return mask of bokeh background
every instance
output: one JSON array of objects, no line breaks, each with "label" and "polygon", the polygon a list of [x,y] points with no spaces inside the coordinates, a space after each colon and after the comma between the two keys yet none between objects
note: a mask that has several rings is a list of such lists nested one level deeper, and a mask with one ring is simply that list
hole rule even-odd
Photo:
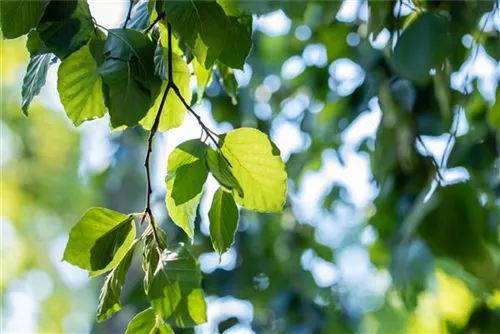
[{"label": "bokeh background", "polygon": [[[202,102],[194,107],[209,127],[220,133],[242,126],[257,127],[270,134],[286,162],[289,176],[287,203],[283,214],[256,214],[242,210],[235,245],[220,258],[210,247],[207,213],[217,181],[210,179],[200,206],[192,252],[198,256],[204,276],[203,285],[208,304],[208,322],[194,329],[195,333],[444,333],[455,332],[500,333],[500,290],[485,289],[456,261],[436,256],[418,235],[399,242],[396,221],[402,222],[412,207],[414,198],[400,190],[386,194],[373,177],[384,168],[373,154],[382,113],[376,95],[380,85],[378,71],[388,46],[394,42],[386,28],[375,39],[367,34],[368,2],[351,0],[305,6],[305,2],[283,2],[287,10],[276,10],[254,19],[254,47],[243,71],[235,71],[240,88],[237,106],[232,103],[215,76]],[[147,134],[141,128],[110,132],[107,117],[75,128],[65,116],[56,91],[57,62],[50,67],[46,86],[36,100],[27,119],[20,110],[20,90],[29,55],[22,39],[1,41],[1,279],[1,333],[121,333],[134,315],[148,306],[143,293],[139,251],[136,255],[122,295],[123,310],[105,323],[95,323],[95,311],[102,277],[89,279],[84,271],[61,261],[69,230],[89,206],[104,206],[122,212],[142,212],[145,198],[145,175],[143,167]],[[486,108],[494,102],[500,74],[499,58],[474,43],[471,35],[463,34],[463,49],[471,56],[452,77],[451,86],[457,90],[470,86],[476,91],[476,108]],[[169,219],[164,204],[166,159],[174,147],[183,141],[201,135],[196,120],[188,115],[182,127],[157,136],[153,154],[154,213],[172,241],[188,241],[185,235]],[[429,114],[428,131],[416,149],[422,156],[430,155],[440,162],[450,137],[449,129]],[[118,27],[124,18],[127,1],[88,1],[94,18],[105,27]],[[500,160],[494,148],[472,161],[481,161],[494,182],[500,183]],[[475,24],[489,34],[500,31],[500,11],[482,13]],[[472,164],[442,169],[446,184],[470,179]],[[471,132],[466,109],[456,110],[456,135],[465,137]],[[415,4],[402,0],[393,10],[404,19],[412,15]],[[420,187],[436,188],[436,183],[428,180],[432,166],[415,179]],[[498,193],[489,199],[498,214],[500,204]],[[400,140],[389,138],[393,150],[404,149]],[[499,235],[500,214],[490,220]],[[411,93],[402,80],[400,90]],[[387,167],[395,176],[399,172]]]}]

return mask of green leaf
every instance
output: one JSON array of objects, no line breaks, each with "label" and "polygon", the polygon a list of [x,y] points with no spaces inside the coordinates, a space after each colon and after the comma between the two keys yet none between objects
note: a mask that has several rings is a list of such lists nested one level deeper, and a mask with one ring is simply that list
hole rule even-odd
[{"label": "green leaf", "polygon": [[488,113],[487,118],[490,126],[497,131],[500,132],[500,85],[498,88],[497,86],[497,91],[494,105],[491,108]]},{"label": "green leaf", "polygon": [[157,232],[161,245],[157,245],[152,230],[144,239],[143,255],[142,268],[145,274],[144,281],[144,289],[147,294],[150,284],[157,266],[159,259],[159,249],[167,245],[167,237],[164,231],[157,227]]},{"label": "green leaf", "polygon": [[134,6],[131,15],[131,17],[126,27],[130,29],[140,30],[144,30],[149,26],[151,14],[148,7],[150,2],[149,0],[141,0],[136,4]]},{"label": "green leaf", "polygon": [[213,246],[217,253],[221,254],[228,250],[231,246],[233,244],[238,222],[238,209],[231,194],[225,191],[221,188],[219,188],[214,195],[210,211],[208,215],[210,223],[210,235]]},{"label": "green leaf", "polygon": [[43,41],[41,39],[38,32],[35,30],[31,30],[28,34],[28,36],[26,44],[27,49],[30,53],[31,56],[40,55],[46,54],[50,52]]},{"label": "green leaf", "polygon": [[384,28],[384,24],[387,17],[391,12],[391,1],[368,0],[368,5],[370,13],[368,28],[369,32],[373,33],[373,38],[376,39],[378,35]]},{"label": "green leaf", "polygon": [[37,30],[48,49],[58,57],[63,59],[86,44],[94,33],[94,26],[89,8],[86,0],[81,0],[75,1],[71,0],[61,1],[51,1],[47,8],[45,13],[41,20]]},{"label": "green leaf", "polygon": [[[165,9],[168,14],[168,19],[173,28],[186,43],[194,50],[194,54],[200,63],[204,65],[207,69],[212,66],[221,53],[224,47],[228,33],[228,21],[223,9],[214,1],[165,1]],[[197,48],[196,45],[201,43],[207,48]]]},{"label": "green leaf", "polygon": [[23,79],[22,92],[22,102],[21,104],[23,113],[27,116],[29,112],[29,107],[34,97],[39,94],[46,81],[47,73],[52,55],[50,54],[43,54],[41,55],[36,55],[31,57],[27,67],[26,73]]},{"label": "green leaf", "polygon": [[174,334],[174,332],[170,325],[166,323],[159,317],[155,313],[152,308],[148,308],[135,316],[129,323],[125,332],[125,334]]},{"label": "green leaf", "polygon": [[38,25],[44,13],[46,8],[50,1],[49,0],[31,1],[14,1],[2,0],[0,8],[0,23],[4,39],[10,39],[19,37],[29,32],[30,30]]},{"label": "green leaf", "polygon": [[102,79],[97,70],[97,64],[90,51],[89,43],[79,50],[75,52],[63,60],[58,70],[58,77],[57,86],[61,101],[68,116],[77,127],[85,121],[102,117],[106,112],[102,90]]},{"label": "green leaf", "polygon": [[234,190],[237,192],[238,196],[243,197],[244,193],[242,188],[238,181],[234,176],[229,165],[223,155],[218,151],[208,148],[206,152],[205,160],[207,166],[209,170],[222,187],[223,186],[230,191]]},{"label": "green leaf", "polygon": [[121,293],[126,277],[126,276],[131,264],[135,249],[138,243],[138,239],[135,239],[123,258],[119,263],[106,278],[100,294],[97,310],[97,321],[100,322],[106,320],[121,309],[120,298]]},{"label": "green leaf", "polygon": [[104,46],[105,61],[98,68],[99,73],[103,76],[105,87],[105,101],[110,113],[112,127],[118,127],[122,125],[134,126],[144,117],[158,95],[161,84],[161,79],[154,75],[155,70],[153,61],[155,46],[145,35],[135,30],[123,29],[112,29]]},{"label": "green leaf", "polygon": [[[160,131],[166,131],[173,128],[179,127],[183,122],[187,111],[185,106],[174,92],[170,90],[164,105],[158,129]],[[174,53],[172,55],[172,69],[173,79],[187,103],[190,103],[192,96],[192,92],[190,86],[190,80],[191,76],[187,64],[181,57]],[[140,123],[143,128],[147,130],[151,129],[159,109],[167,83],[163,82],[160,93],[157,98],[154,104],[147,113],[146,117],[142,119]],[[165,70],[165,64],[168,64],[168,50],[164,48],[162,52],[163,57],[157,61],[157,69],[161,74],[164,68]],[[166,78],[167,74],[165,73],[164,77]]]},{"label": "green leaf", "polygon": [[224,65],[219,63],[218,67],[220,82],[225,91],[231,99],[233,105],[237,105],[238,84],[234,75],[233,70],[228,67]]},{"label": "green leaf", "polygon": [[432,12],[426,12],[413,22],[402,34],[396,45],[391,61],[396,71],[403,76],[419,83],[423,83],[430,77],[429,73],[431,69],[439,67],[443,62],[448,54],[451,43],[449,29],[447,21],[437,14]]},{"label": "green leaf", "polygon": [[228,132],[223,136],[221,150],[223,154],[227,159],[232,167],[232,171],[242,188],[244,193],[244,198],[238,195],[237,191],[233,190],[236,202],[248,209],[263,212],[278,212],[282,210],[285,201],[286,187],[286,181],[287,177],[284,164],[281,159],[279,150],[269,139],[267,135],[253,128],[242,128]]},{"label": "green leaf", "polygon": [[210,83],[212,75],[212,68],[207,69],[196,60],[196,59],[197,58],[193,59],[191,63],[193,67],[194,73],[196,77],[197,81],[197,103],[201,103],[204,93],[205,89]]},{"label": "green leaf", "polygon": [[500,267],[488,249],[489,244],[485,239],[492,227],[488,225],[487,210],[480,204],[478,193],[470,183],[457,183],[438,188],[432,197],[432,208],[428,210],[419,225],[418,231],[423,239],[436,255],[447,257],[459,262],[465,269],[492,287],[498,287],[500,283]]},{"label": "green leaf", "polygon": [[41,22],[54,21],[58,21],[66,19],[71,16],[74,12],[78,4],[78,0],[51,0],[45,11],[45,14],[43,14]]},{"label": "green leaf", "polygon": [[203,292],[200,286],[201,274],[198,261],[191,255],[182,243],[178,243],[163,251],[148,292],[148,297],[155,312],[163,319],[170,322],[176,326],[182,328],[194,326],[202,323],[206,321],[206,304],[203,296]]},{"label": "green leaf", "polygon": [[228,16],[228,34],[223,48],[219,56],[219,61],[232,68],[243,69],[246,59],[250,52],[252,45],[252,16],[250,15],[244,14],[239,16]]},{"label": "green leaf", "polygon": [[115,267],[122,259],[131,245],[135,237],[136,231],[133,216],[129,216],[104,208],[95,207],[87,210],[75,226],[71,229],[69,240],[64,253],[63,260],[91,272],[90,275],[95,276],[103,273]]},{"label": "green leaf", "polygon": [[176,147],[170,155],[168,159],[166,183],[167,191],[166,202],[169,214],[173,221],[186,232],[186,233],[192,240],[194,233],[194,222],[198,205],[200,200],[204,184],[208,175],[208,171],[205,166],[204,161],[204,157],[207,146],[198,139],[194,139],[185,142]]}]

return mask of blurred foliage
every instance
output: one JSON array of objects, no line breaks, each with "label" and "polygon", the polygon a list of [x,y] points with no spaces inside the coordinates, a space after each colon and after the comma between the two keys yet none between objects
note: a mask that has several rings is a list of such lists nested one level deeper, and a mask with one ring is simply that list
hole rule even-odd
[{"label": "blurred foliage", "polygon": [[[309,1],[295,7],[293,2],[241,2],[241,6],[263,15],[280,7],[291,20],[290,33],[274,37],[255,30],[253,49],[247,63],[253,72],[248,84],[239,88],[236,106],[223,89],[216,74],[206,92],[214,120],[226,126],[254,126],[271,135],[284,122],[297,126],[308,145],[291,153],[287,161],[289,191],[283,214],[258,214],[242,210],[234,247],[236,264],[229,270],[221,268],[203,274],[202,286],[206,296],[233,297],[251,302],[253,309],[252,330],[261,333],[495,333],[500,331],[500,94],[498,68],[499,22],[489,27],[483,22],[500,12],[498,1],[430,1],[396,2],[365,1],[369,15],[377,20],[367,22],[359,12],[348,23],[335,19],[342,2]],[[19,104],[20,77],[27,58],[23,39],[2,42],[2,139],[9,154],[2,152],[2,233],[8,224],[15,231],[2,246],[2,297],[34,268],[50,275],[54,288],[49,298],[40,301],[37,332],[76,332],[81,329],[62,325],[70,312],[84,312],[88,322],[94,321],[98,282],[91,281],[90,289],[68,285],[49,253],[50,244],[67,233],[86,207],[99,204],[124,212],[141,211],[143,203],[144,179],[141,163],[147,134],[136,128],[111,134],[109,141],[114,145],[110,165],[84,183],[78,173],[81,162],[80,134],[74,131],[62,115],[39,104],[33,106],[28,119],[23,116]],[[365,205],[354,204],[352,191],[345,182],[324,180],[326,193],[319,197],[319,214],[312,219],[305,218],[297,201],[301,189],[311,182],[311,176],[330,167],[332,152],[341,167],[349,157],[345,133],[363,115],[380,107],[382,113],[375,137],[361,140],[355,153],[370,159],[372,185],[376,188],[375,196]],[[140,259],[136,254],[122,296],[123,311],[106,322],[93,325],[92,333],[122,332],[133,315],[149,307],[143,292]],[[397,38],[412,34],[412,25],[427,10],[448,20],[447,44],[443,50],[430,29],[419,30],[419,40],[408,42],[402,59],[394,60],[392,46]],[[351,246],[367,247],[370,257],[370,274],[353,288],[343,276],[338,256]],[[475,59],[484,51],[496,67],[496,97],[486,96],[463,63]],[[307,63],[303,71],[291,79],[283,76],[283,64],[293,56],[306,61],[306,49],[312,45],[325,47],[326,62]],[[328,65],[339,60],[357,63],[363,74],[352,90],[346,90]],[[367,309],[358,305],[371,302],[368,297],[353,304],[357,291],[374,284],[374,276],[389,274],[389,285],[379,290],[382,301]],[[191,250],[194,255],[214,255],[209,237],[200,232],[200,216],[195,221],[196,234]],[[333,264],[339,278],[325,286],[310,267],[321,262]],[[431,156],[423,140],[445,134],[446,152],[443,160]],[[225,331],[243,321],[235,313],[197,331]],[[415,61],[438,48],[440,53],[415,74],[405,72],[404,60]],[[162,225],[170,243],[188,240],[163,211]],[[455,183],[445,179],[458,166],[467,176],[467,182]],[[298,103],[304,94],[308,99],[298,112],[285,112],[287,102]],[[455,72],[467,73],[463,87],[450,84]],[[279,76],[280,86],[273,91],[265,82],[272,75]],[[370,242],[361,242],[361,234],[371,227],[376,237]],[[272,112],[267,118],[254,111],[265,103]],[[375,47],[374,36],[389,38],[383,47]],[[297,38],[300,27],[311,33],[309,38]],[[156,205],[163,207],[163,194],[155,194]],[[347,231],[333,229],[346,223],[351,223]],[[267,91],[268,100],[258,95],[258,89]],[[341,242],[334,242],[331,233],[340,235]]]}]

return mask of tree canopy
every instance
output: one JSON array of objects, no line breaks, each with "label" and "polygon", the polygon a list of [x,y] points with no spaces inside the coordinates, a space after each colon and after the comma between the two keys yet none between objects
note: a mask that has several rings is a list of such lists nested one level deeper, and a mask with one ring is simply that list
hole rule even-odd
[{"label": "tree canopy", "polygon": [[[108,320],[129,303],[136,307],[125,333],[186,333],[193,327],[224,331],[239,321],[232,318],[219,321],[217,329],[202,327],[208,321],[206,296],[232,296],[252,302],[254,313],[252,328],[258,332],[386,333],[415,332],[496,332],[500,327],[500,3],[496,1],[357,1],[351,20],[341,17],[350,1],[141,0],[128,2],[122,25],[108,29],[95,20],[86,0],[2,1],[0,7],[0,25],[4,39],[24,38],[29,58],[21,89],[20,110],[28,119],[46,117],[29,135],[50,140],[53,114],[38,112],[35,102],[47,80],[50,67],[57,63],[57,91],[68,120],[76,127],[107,116],[110,130],[121,146],[134,146],[116,153],[116,164],[93,180],[116,177],[120,183],[137,183],[132,187],[120,185],[106,206],[91,206],[90,196],[74,176],[60,181],[54,175],[78,172],[77,156],[55,156],[43,160],[43,147],[27,143],[26,159],[37,159],[25,182],[32,195],[66,219],[73,219],[74,209],[84,212],[74,221],[61,259],[88,272],[89,277],[104,275],[97,304],[96,322]],[[195,119],[201,135],[176,145],[163,168],[166,194],[153,192],[154,147],[157,135],[181,127],[189,116]],[[214,251],[218,261],[234,249],[238,268],[207,273],[200,269],[201,255]],[[257,21],[274,13],[283,16],[296,33],[273,36],[259,30]],[[349,288],[349,268],[361,267],[364,253],[369,254],[364,279],[375,289],[356,292]],[[356,200],[356,189],[338,175],[329,178],[329,170],[367,179],[374,192],[365,200]],[[120,172],[119,168],[138,160],[145,179],[145,193],[136,195],[138,172]],[[373,135],[355,133],[361,119],[379,112],[379,124],[371,124]],[[480,56],[494,65],[489,81],[473,72]],[[202,105],[208,104],[214,121],[228,130],[219,133],[209,125]],[[52,144],[68,150],[79,143],[68,135]],[[3,217],[23,209],[14,202],[6,201]],[[6,123],[13,127],[28,121],[8,114]],[[139,196],[141,204],[120,202],[120,196]],[[283,150],[279,143],[301,141],[301,147]],[[438,312],[434,316],[420,314],[431,303]],[[388,275],[385,288],[368,282]],[[369,171],[355,165],[360,158],[369,161]],[[206,197],[211,202],[205,213],[199,208]],[[133,271],[134,287],[123,293]],[[347,248],[358,262],[346,263]],[[129,135],[144,140],[124,145]],[[436,154],[432,140],[437,140],[443,148]],[[212,179],[217,185],[213,192],[206,191]],[[137,158],[141,144],[146,156]],[[157,214],[159,201],[165,214]],[[141,270],[134,270],[138,257]],[[207,220],[207,232],[200,226]],[[71,197],[54,199],[64,193]]]}]

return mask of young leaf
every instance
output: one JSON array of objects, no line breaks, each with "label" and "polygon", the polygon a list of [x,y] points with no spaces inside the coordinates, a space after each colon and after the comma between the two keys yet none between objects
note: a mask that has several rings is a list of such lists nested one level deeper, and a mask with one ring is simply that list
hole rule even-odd
[{"label": "young leaf", "polygon": [[229,249],[233,243],[238,221],[238,209],[231,194],[225,191],[221,188],[219,188],[214,195],[210,211],[208,215],[210,223],[210,235],[213,247],[216,251],[220,255]]},{"label": "young leaf", "polygon": [[206,304],[203,296],[203,292],[200,286],[201,274],[198,261],[191,255],[182,243],[178,243],[163,251],[148,292],[148,297],[154,310],[162,319],[167,320],[176,326],[183,328],[197,325],[206,321]]},{"label": "young leaf", "polygon": [[194,233],[194,221],[196,217],[196,210],[200,201],[201,195],[208,173],[203,160],[207,146],[198,139],[194,139],[185,142],[176,147],[170,155],[168,159],[166,183],[167,191],[166,202],[169,214],[173,221],[186,232],[186,233],[192,240]]},{"label": "young leaf", "polygon": [[27,71],[23,80],[22,91],[22,104],[21,104],[23,113],[27,116],[29,112],[29,107],[34,97],[39,94],[41,89],[45,83],[48,69],[52,55],[50,54],[44,54],[40,55],[36,55],[31,57],[27,67]]},{"label": "young leaf", "polygon": [[167,245],[167,237],[165,233],[161,228],[157,228],[157,232],[161,245],[157,245],[153,233],[151,232],[146,236],[144,240],[143,255],[142,268],[145,274],[144,281],[144,289],[147,294],[151,281],[153,277],[158,264],[159,258],[159,254],[158,249]]},{"label": "young leaf", "polygon": [[94,26],[89,8],[86,0],[80,0],[76,1],[70,0],[62,0],[58,1],[51,1],[46,10],[37,29],[41,38],[50,51],[60,58],[63,59],[86,44],[94,33]]},{"label": "young leaf", "polygon": [[228,25],[227,18],[224,11],[216,1],[202,1],[197,0],[188,2],[182,1],[165,1],[165,9],[168,14],[168,19],[173,28],[186,43],[194,49],[197,43],[203,43],[206,47],[206,52],[193,52],[200,63],[204,65],[207,69],[212,66],[224,47],[228,33]]},{"label": "young leaf", "polygon": [[129,216],[104,208],[95,207],[87,210],[75,226],[71,229],[69,240],[64,253],[63,260],[89,271],[91,276],[99,275],[115,267],[122,259],[131,245],[135,237],[136,231],[133,216]]},{"label": "young leaf", "polygon": [[127,273],[129,269],[138,240],[136,238],[123,258],[119,263],[106,278],[100,294],[97,310],[97,321],[100,322],[106,320],[121,309],[120,300],[121,291],[125,281]]},{"label": "young leaf", "polygon": [[[175,93],[172,90],[168,95],[164,105],[158,129],[160,131],[166,131],[173,128],[179,127],[183,122],[187,111],[184,105]],[[192,96],[192,92],[190,86],[190,80],[191,76],[187,64],[181,57],[172,52],[172,69],[173,79],[185,100],[190,103]],[[160,107],[164,92],[167,85],[164,81],[162,85],[161,91],[154,104],[140,123],[145,130],[150,130],[153,124]],[[156,68],[161,74],[164,69],[166,72],[166,64],[168,64],[168,50],[163,47],[161,54],[160,60],[155,53]],[[167,75],[165,72],[164,76],[166,80]]]},{"label": "young leaf", "polygon": [[125,334],[174,334],[174,332],[170,325],[166,323],[159,317],[155,313],[152,308],[148,308],[135,316],[129,323],[125,332]]},{"label": "young leaf", "polygon": [[237,105],[238,84],[235,77],[233,72],[230,68],[223,64],[218,63],[218,68],[220,81],[225,91],[231,99],[233,105]]},{"label": "young leaf", "polygon": [[46,8],[50,1],[49,0],[31,1],[18,1],[2,0],[0,8],[0,24],[2,29],[3,37],[7,39],[17,38],[29,32],[31,28],[37,27],[44,13]]},{"label": "young leaf", "polygon": [[201,103],[205,89],[209,84],[211,80],[212,68],[207,69],[196,60],[196,58],[192,60],[193,69],[197,80],[197,103]]},{"label": "young leaf", "polygon": [[155,70],[153,61],[155,46],[145,35],[135,30],[123,29],[112,29],[104,46],[104,52],[106,59],[98,68],[99,73],[103,76],[105,87],[105,101],[110,113],[112,126],[117,127],[123,125],[134,126],[145,116],[148,110],[153,104],[159,92],[161,84],[161,79],[154,75]]},{"label": "young leaf", "polygon": [[218,182],[222,186],[226,188],[231,191],[233,188],[242,199],[245,196],[242,188],[238,181],[234,176],[232,172],[230,167],[222,154],[218,151],[208,148],[206,152],[205,160],[209,170]]},{"label": "young leaf", "polygon": [[286,187],[286,173],[284,165],[280,157],[280,153],[278,149],[269,139],[264,133],[252,128],[241,128],[229,132],[223,137],[221,150],[224,155],[232,166],[232,171],[242,188],[244,193],[244,198],[238,195],[237,191],[233,190],[236,202],[248,209],[263,212],[277,212],[281,211],[285,201]]},{"label": "young leaf", "polygon": [[433,68],[439,67],[445,59],[448,53],[450,45],[450,35],[447,21],[437,14],[432,12],[427,12],[422,15],[406,28],[397,43],[392,56],[391,61],[396,71],[403,76],[420,83],[425,82],[430,76],[429,72]]},{"label": "young leaf", "polygon": [[141,30],[146,29],[150,23],[150,12],[148,7],[150,0],[139,0],[138,3],[134,5],[131,15],[131,17],[126,27],[130,29]]},{"label": "young leaf", "polygon": [[106,112],[102,90],[102,79],[97,70],[97,64],[90,50],[89,44],[86,45],[63,60],[58,69],[58,77],[57,86],[61,101],[68,116],[77,127],[85,121],[102,117]]}]

